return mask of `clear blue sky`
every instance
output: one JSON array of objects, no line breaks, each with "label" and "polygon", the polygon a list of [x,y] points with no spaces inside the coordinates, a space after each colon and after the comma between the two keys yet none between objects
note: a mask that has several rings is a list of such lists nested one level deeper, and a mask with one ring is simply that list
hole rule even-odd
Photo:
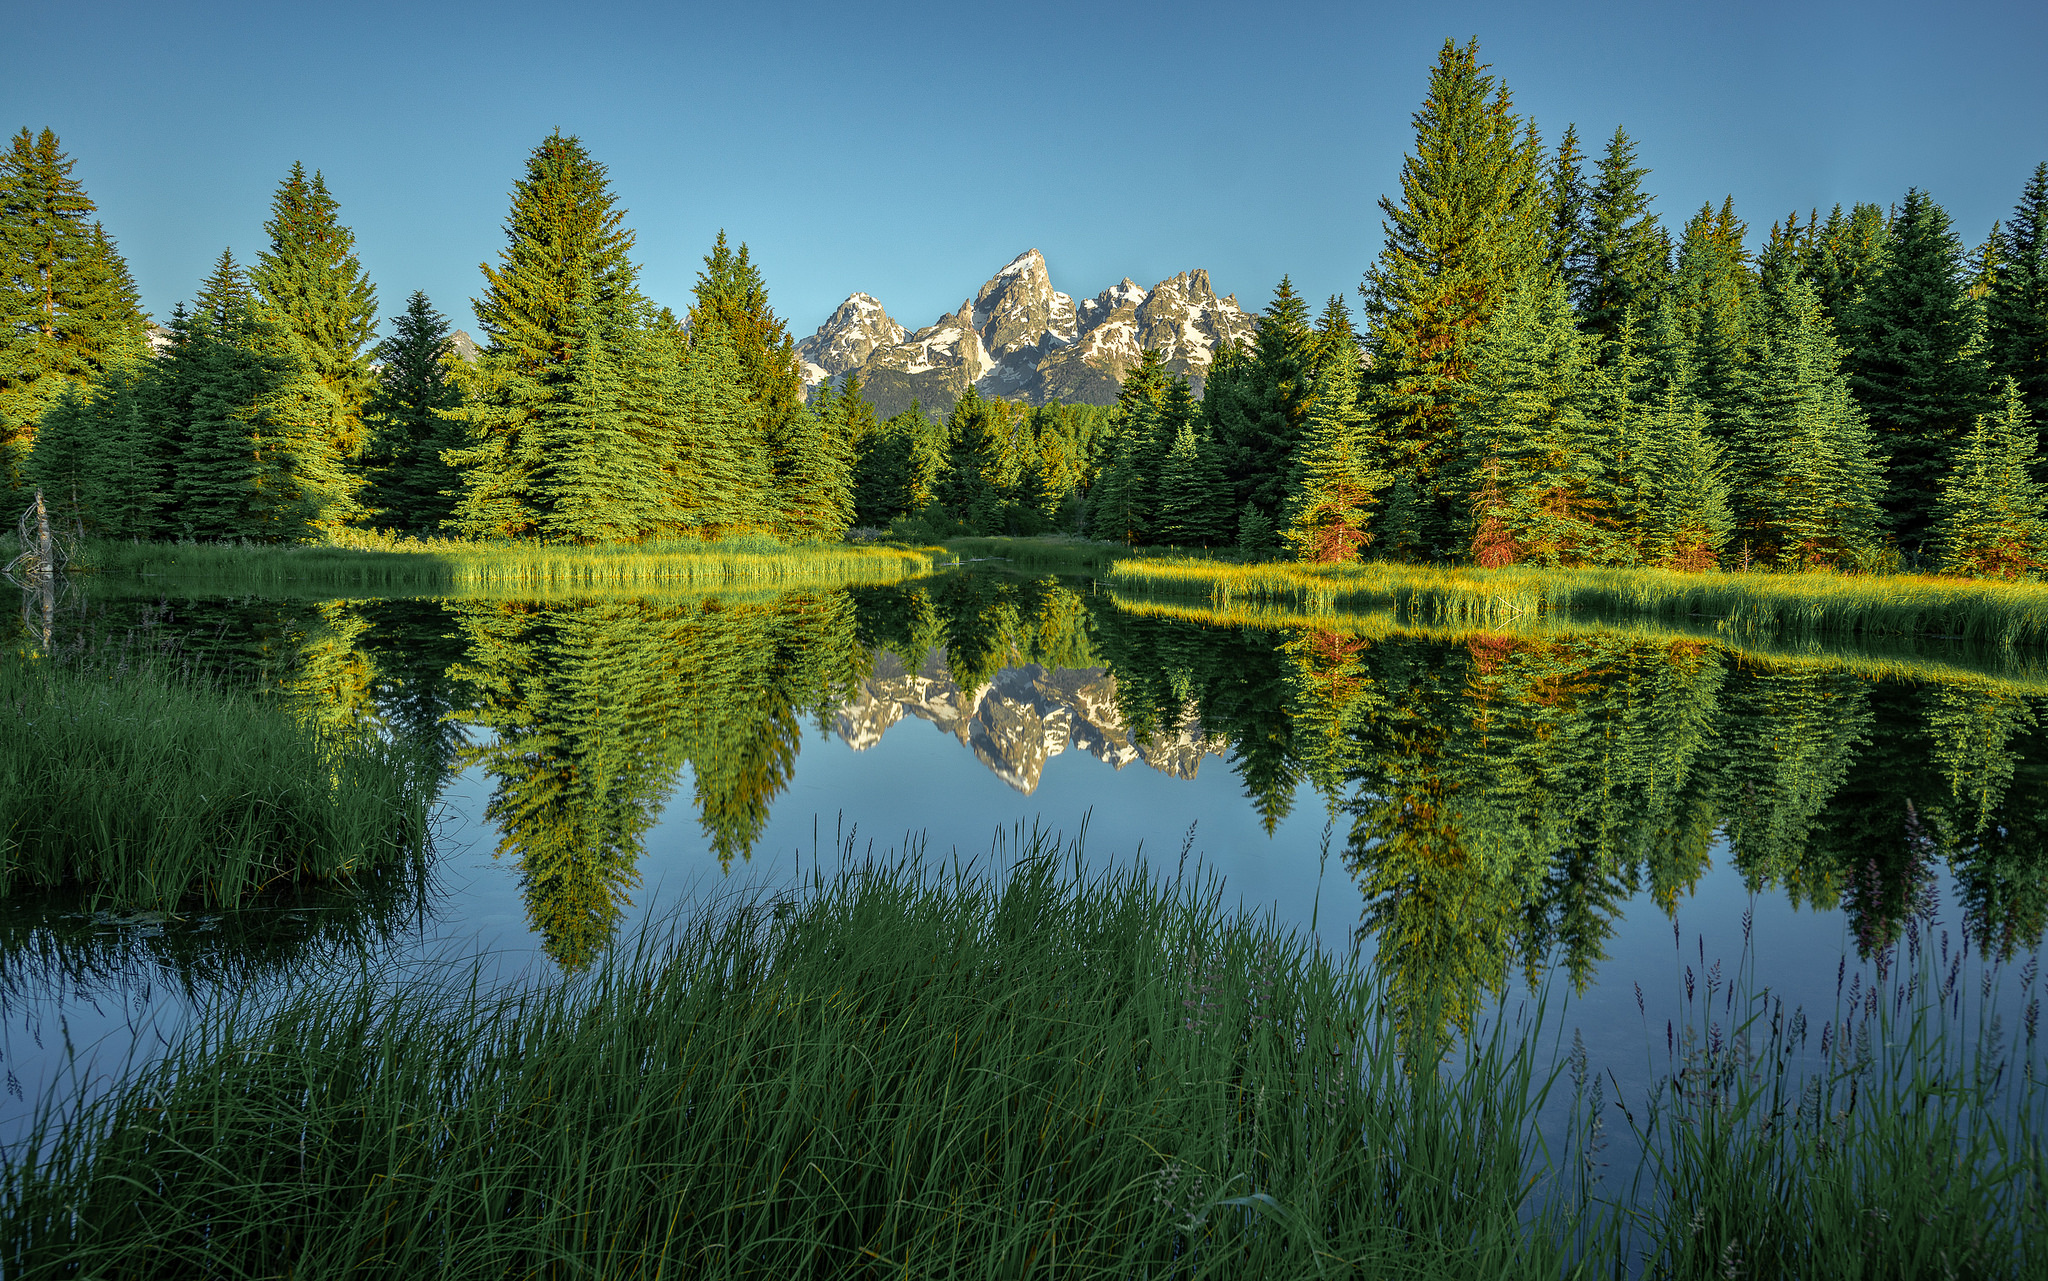
[{"label": "clear blue sky", "polygon": [[873,292],[906,325],[928,325],[1017,252],[1039,246],[1060,289],[1089,295],[1127,274],[1144,285],[1197,265],[1255,309],[1285,272],[1312,298],[1353,291],[1381,241],[1376,198],[1395,184],[1428,67],[1445,37],[1479,36],[1483,54],[1551,141],[1572,121],[1592,148],[1620,123],[1636,138],[1667,225],[1730,192],[1756,237],[1788,209],[1898,199],[1909,185],[1933,192],[1973,245],[2011,206],[2048,144],[2048,3],[1287,5],[1125,4],[328,5],[15,4],[0,47],[0,125],[56,128],[158,317],[192,292],[222,245],[253,257],[272,190],[294,159],[325,172],[389,315],[417,287],[466,327],[482,261],[498,252],[508,191],[531,147],[553,127],[581,135],[605,164],[636,232],[644,285],[658,301],[682,304],[715,231],[749,242],[792,329],[806,334],[851,290]]}]

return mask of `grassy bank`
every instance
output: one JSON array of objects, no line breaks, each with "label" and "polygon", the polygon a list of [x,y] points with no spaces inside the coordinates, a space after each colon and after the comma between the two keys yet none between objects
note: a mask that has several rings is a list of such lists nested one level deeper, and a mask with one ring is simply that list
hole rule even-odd
[{"label": "grassy bank", "polygon": [[929,572],[944,557],[933,550],[835,545],[781,546],[767,539],[590,546],[364,538],[345,546],[303,546],[90,542],[83,548],[76,568],[115,578],[208,582],[213,586],[264,589],[299,587],[326,591],[448,593],[534,589],[715,589],[728,586],[767,587],[891,582]]},{"label": "grassy bank", "polygon": [[1319,631],[1369,640],[1415,639],[1454,644],[1512,639],[1537,644],[1624,639],[1641,644],[1675,646],[1710,643],[1743,659],[1777,665],[1806,665],[1852,671],[1875,680],[1988,682],[2013,693],[2031,696],[2048,695],[2048,655],[1913,637],[1786,637],[1753,634],[1731,635],[1702,620],[1583,620],[1547,614],[1525,614],[1487,624],[1410,622],[1390,609],[1313,611],[1282,603],[1236,601],[1226,606],[1110,591],[1119,610],[1133,615],[1174,619],[1214,627],[1243,627]]},{"label": "grassy bank", "polygon": [[1234,565],[1205,559],[1120,559],[1107,570],[1104,580],[1127,592],[1201,598],[1223,608],[1242,603],[1286,605],[1311,612],[1389,608],[1407,621],[1488,626],[1541,615],[1590,620],[1644,618],[1706,623],[1734,635],[1920,637],[1963,639],[2012,647],[2048,645],[2048,584],[2012,584],[1920,576],[1748,573],[1682,573],[1660,570],[1573,570],[1445,568],[1379,563],[1324,567],[1292,564]]},{"label": "grassy bank", "polygon": [[166,910],[231,906],[264,886],[301,882],[344,883],[419,854],[425,838],[426,808],[422,777],[403,749],[386,743],[326,743],[273,703],[126,666],[96,671],[0,656],[0,894],[68,886],[83,890],[90,905]]},{"label": "grassy bank", "polygon": [[1130,556],[1129,549],[1121,544],[1066,537],[960,537],[946,540],[944,547],[962,562],[985,561],[1003,562],[1010,568],[1082,574],[1106,570],[1117,558]]},{"label": "grassy bank", "polygon": [[304,992],[278,1009],[223,1008],[155,1063],[66,1117],[47,1110],[0,1180],[0,1264],[12,1278],[184,1276],[1193,1277],[1434,1276],[1719,1275],[1868,1276],[1875,1259],[1972,1276],[2020,1276],[2043,1262],[2042,1156],[2024,1122],[1999,1111],[1989,1074],[1884,1000],[1852,1015],[1805,1092],[1785,1066],[1806,1043],[1804,1020],[1743,1026],[1677,1038],[1669,1091],[1638,1118],[1651,1156],[1626,1199],[1604,1200],[1587,1184],[1589,1120],[1559,1152],[1545,1149],[1535,1119],[1549,1090],[1585,1094],[1584,1064],[1549,1073],[1538,1037],[1523,1029],[1408,1059],[1375,986],[1270,920],[1221,912],[1213,895],[1128,872],[1091,879],[1037,838],[1005,881],[881,866],[781,901],[725,904],[603,963],[587,981],[482,999],[462,981],[392,989],[374,975]]}]

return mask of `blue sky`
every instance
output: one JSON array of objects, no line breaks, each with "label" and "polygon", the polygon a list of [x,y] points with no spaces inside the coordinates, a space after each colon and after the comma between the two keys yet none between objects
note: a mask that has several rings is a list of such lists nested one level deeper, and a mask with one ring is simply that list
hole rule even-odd
[{"label": "blue sky", "polygon": [[1151,5],[1094,4],[360,5],[11,5],[0,53],[0,126],[55,127],[159,317],[191,293],[222,245],[252,257],[273,188],[295,159],[326,173],[389,315],[417,287],[466,327],[482,261],[497,254],[508,192],[530,148],[553,127],[579,134],[606,164],[636,232],[645,288],[659,301],[682,304],[716,230],[751,243],[778,308],[801,336],[853,289],[874,293],[907,326],[927,325],[1022,249],[1040,247],[1060,288],[1089,295],[1127,275],[1145,284],[1198,265],[1255,309],[1284,272],[1311,298],[1353,291],[1381,241],[1376,198],[1395,184],[1428,68],[1444,38],[1472,36],[1550,141],[1571,121],[1596,145],[1620,123],[1635,137],[1668,225],[1730,192],[1756,237],[1788,210],[1932,191],[1971,244],[2011,208],[2032,166],[2048,157],[2048,4]]}]

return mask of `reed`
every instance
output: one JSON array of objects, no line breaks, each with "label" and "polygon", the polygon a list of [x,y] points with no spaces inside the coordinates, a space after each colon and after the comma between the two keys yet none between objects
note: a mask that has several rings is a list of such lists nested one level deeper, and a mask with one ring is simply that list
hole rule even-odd
[{"label": "reed", "polygon": [[1813,573],[1687,573],[1649,569],[1475,569],[1370,563],[1335,566],[1280,564],[1233,565],[1217,561],[1162,558],[1116,561],[1105,574],[1106,581],[1127,592],[1203,597],[1215,604],[1285,603],[1313,611],[1391,609],[1407,620],[1485,626],[1541,615],[1580,619],[1633,618],[1704,621],[1722,632],[1740,636],[1851,636],[1961,639],[2012,647],[2048,644],[2048,585],[2003,583],[1926,576]]},{"label": "reed", "polygon": [[452,593],[480,590],[676,589],[711,590],[729,586],[794,586],[892,582],[930,572],[941,557],[933,551],[890,546],[807,545],[786,547],[766,538],[589,546],[401,539],[358,534],[342,545],[294,546],[93,542],[84,547],[76,567],[116,578],[146,578],[270,589],[285,586],[315,587],[327,591]]},{"label": "reed", "polygon": [[1826,638],[1731,635],[1699,620],[1586,620],[1549,614],[1522,614],[1483,624],[1407,622],[1393,610],[1303,609],[1286,603],[1234,601],[1227,605],[1200,604],[1110,592],[1119,611],[1138,616],[1176,619],[1209,627],[1242,627],[1326,632],[1369,640],[1412,639],[1459,644],[1513,637],[1539,645],[1621,639],[1634,643],[1672,647],[1709,643],[1743,660],[1780,668],[1802,666],[1855,672],[1873,679],[1988,684],[2001,691],[2037,697],[2048,693],[2048,658],[2009,649],[1911,637]]},{"label": "reed", "polygon": [[[359,1276],[1016,1277],[1443,1277],[2039,1275],[2047,1244],[2034,1034],[1940,1040],[1958,985],[1929,954],[1867,1005],[1853,992],[1813,1056],[1813,1028],[1757,995],[1710,983],[1671,1052],[1666,1084],[1628,1112],[1645,1152],[1635,1183],[1610,1189],[1591,1176],[1615,1116],[1581,1050],[1545,1067],[1546,1020],[1502,1021],[1453,1047],[1404,1045],[1374,982],[1267,918],[1221,910],[1214,884],[1083,870],[1080,852],[1033,832],[1007,875],[884,862],[794,895],[717,903],[605,958],[586,979],[485,997],[473,982],[359,973],[265,1005],[231,997],[160,1059],[67,1111],[46,1103],[0,1179],[0,1263],[11,1277]],[[1561,1141],[1549,1147],[1535,1121],[1553,1092],[1573,1109]]]},{"label": "reed", "polygon": [[327,741],[272,703],[148,667],[90,667],[0,658],[0,895],[74,886],[90,904],[167,911],[231,907],[264,887],[303,882],[348,883],[423,854],[429,773],[401,743]]}]

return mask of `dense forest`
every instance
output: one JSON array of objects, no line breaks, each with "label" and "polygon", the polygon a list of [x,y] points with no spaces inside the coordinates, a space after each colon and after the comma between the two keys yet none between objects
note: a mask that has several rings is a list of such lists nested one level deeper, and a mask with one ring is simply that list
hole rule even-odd
[{"label": "dense forest", "polygon": [[852,378],[807,395],[790,336],[746,247],[717,238],[682,315],[646,297],[605,169],[574,136],[549,135],[514,185],[503,247],[476,300],[481,353],[457,352],[446,316],[415,292],[378,342],[378,300],[323,176],[295,165],[276,190],[262,250],[246,267],[227,253],[163,328],[150,326],[127,268],[53,133],[21,130],[0,162],[0,487],[17,507],[32,488],[77,536],[318,542],[348,530],[593,543],[762,532],[789,541],[838,540],[855,526],[908,534],[1084,532],[1098,538],[1334,562],[1367,556],[1482,564],[1921,570],[2031,578],[2048,564],[2048,493],[2039,435],[2048,417],[2048,163],[2035,167],[2011,216],[1970,249],[1928,193],[1781,218],[1755,240],[1731,200],[1703,206],[1674,233],[1659,219],[1632,139],[1619,128],[1592,158],[1571,126],[1549,145],[1469,44],[1446,43],[1431,73],[1397,192],[1379,201],[1385,241],[1361,284],[1363,325],[1337,297],[1317,315],[1283,278],[1247,347],[1219,351],[1200,398],[1150,355],[1126,377],[1116,406],[1022,405],[970,392],[939,422],[917,409],[880,421]]}]

